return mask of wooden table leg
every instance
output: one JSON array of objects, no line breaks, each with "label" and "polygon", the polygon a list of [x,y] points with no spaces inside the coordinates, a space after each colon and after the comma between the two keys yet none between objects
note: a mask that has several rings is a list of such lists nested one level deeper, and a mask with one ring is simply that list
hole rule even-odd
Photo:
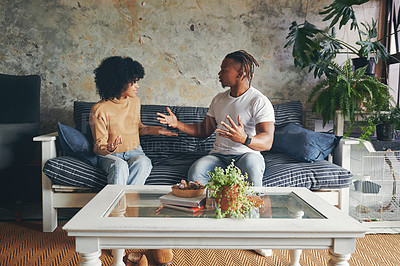
[{"label": "wooden table leg", "polygon": [[125,266],[125,262],[124,264],[123,259],[125,249],[113,249],[112,252],[112,254],[114,258],[113,266]]},{"label": "wooden table leg", "polygon": [[300,262],[299,264],[301,253],[302,255],[302,251],[301,249],[297,249],[295,250],[289,250],[289,255],[290,261],[289,265],[294,266],[300,266]]},{"label": "wooden table leg", "polygon": [[340,254],[334,253],[332,249],[330,249],[329,252],[331,258],[330,259],[328,263],[328,265],[334,265],[347,266],[349,265],[348,260],[350,259],[351,255],[352,254]]},{"label": "wooden table leg", "polygon": [[100,259],[101,251],[97,251],[99,252],[87,253],[79,253],[81,260],[80,265],[83,266],[101,266],[101,261]]}]

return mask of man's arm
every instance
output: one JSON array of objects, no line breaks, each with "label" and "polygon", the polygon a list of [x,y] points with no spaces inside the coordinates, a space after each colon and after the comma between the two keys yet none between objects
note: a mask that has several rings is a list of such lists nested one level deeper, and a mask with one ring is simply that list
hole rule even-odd
[{"label": "man's arm", "polygon": [[[275,128],[274,126],[274,122],[262,122],[257,124],[256,125],[256,133],[258,133],[254,136],[249,136],[252,138],[251,143],[247,146],[250,148],[254,150],[261,151],[266,151],[271,149],[273,142],[274,132]],[[247,139],[247,134],[246,137]]]},{"label": "man's arm", "polygon": [[186,124],[178,121],[176,117],[167,106],[167,110],[170,115],[166,115],[161,113],[157,113],[158,117],[157,118],[162,124],[166,124],[171,127],[176,128],[181,131],[189,135],[194,137],[205,138],[211,135],[215,130],[217,125],[216,124],[215,118],[210,116],[206,116],[201,123],[190,124]]},{"label": "man's arm", "polygon": [[[254,150],[261,151],[270,150],[272,146],[275,127],[274,126],[274,122],[263,122],[256,124],[256,136],[250,136],[251,140],[250,144],[246,145],[250,148]],[[228,130],[217,129],[218,134],[223,137],[231,139],[233,141],[245,144],[247,137],[248,137],[244,130],[244,126],[241,122],[240,116],[238,116],[238,125],[236,125],[232,119],[228,115],[227,118],[231,125],[229,125],[222,121],[221,124]]]}]

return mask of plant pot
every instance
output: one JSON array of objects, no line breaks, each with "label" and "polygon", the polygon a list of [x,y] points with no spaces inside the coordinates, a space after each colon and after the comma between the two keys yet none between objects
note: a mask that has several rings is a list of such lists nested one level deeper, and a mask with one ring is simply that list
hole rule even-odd
[{"label": "plant pot", "polygon": [[231,210],[236,210],[240,208],[241,208],[241,203],[237,204],[236,206],[232,206],[232,202],[237,202],[237,198],[239,197],[238,191],[239,187],[237,186],[232,187],[230,186],[223,186],[223,188],[217,194],[215,199],[216,203],[220,205],[220,208],[222,212],[224,212],[230,209]]},{"label": "plant pot", "polygon": [[380,125],[376,125],[376,128],[377,140],[386,141],[392,141],[394,136],[394,126],[390,124],[378,124]]},{"label": "plant pot", "polygon": [[353,66],[353,71],[357,69],[361,68],[367,65],[368,65],[365,74],[371,76],[375,76],[375,68],[376,64],[375,59],[376,58],[372,57],[368,60],[367,58],[353,58],[352,60]]}]

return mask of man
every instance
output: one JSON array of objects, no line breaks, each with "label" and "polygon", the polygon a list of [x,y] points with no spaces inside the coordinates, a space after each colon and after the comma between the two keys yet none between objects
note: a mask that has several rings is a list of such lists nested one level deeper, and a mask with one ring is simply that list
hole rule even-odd
[{"label": "man", "polygon": [[194,163],[189,170],[188,179],[192,181],[196,181],[207,185],[209,178],[208,172],[212,172],[216,166],[224,168],[234,160],[236,166],[240,168],[242,172],[248,174],[249,182],[256,186],[262,186],[262,179],[265,167],[265,163],[260,151],[269,150],[272,146],[274,131],[274,111],[271,102],[260,92],[250,85],[254,74],[254,66],[259,66],[255,58],[244,50],[240,50],[235,52],[228,54],[222,62],[219,77],[222,87],[230,87],[230,89],[215,96],[210,106],[208,113],[201,123],[191,124],[185,124],[177,120],[176,116],[167,108],[169,115],[157,113],[160,123],[173,127],[191,136],[205,138],[209,136],[216,130],[217,134],[213,148],[208,155],[201,158]]}]

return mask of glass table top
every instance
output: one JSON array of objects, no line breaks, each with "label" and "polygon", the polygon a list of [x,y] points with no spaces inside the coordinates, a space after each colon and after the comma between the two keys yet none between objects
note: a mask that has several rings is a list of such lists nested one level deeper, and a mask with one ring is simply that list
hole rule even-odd
[{"label": "glass table top", "polygon": [[[140,192],[133,190],[126,190],[118,196],[111,206],[102,217],[139,217],[182,218],[194,217],[199,218],[216,218],[216,213],[215,209],[204,209],[194,213],[174,209],[162,206],[159,198],[166,193],[154,192]],[[287,219],[325,219],[325,217],[293,192],[289,193],[280,193],[258,194],[264,202],[264,206],[253,210],[249,217],[250,218]]]}]

